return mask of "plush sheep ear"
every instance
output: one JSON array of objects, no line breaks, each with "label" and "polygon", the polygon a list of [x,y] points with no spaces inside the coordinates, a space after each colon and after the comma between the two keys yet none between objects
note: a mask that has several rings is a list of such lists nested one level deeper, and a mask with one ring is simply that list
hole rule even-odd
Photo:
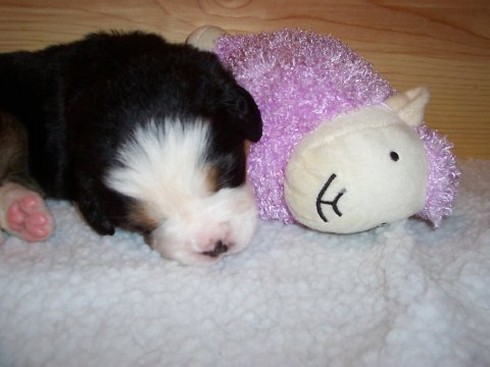
[{"label": "plush sheep ear", "polygon": [[207,25],[198,28],[192,32],[186,40],[186,44],[192,45],[200,50],[207,51],[213,51],[215,44],[215,42],[219,36],[227,33],[219,27]]},{"label": "plush sheep ear", "polygon": [[399,117],[411,126],[417,126],[423,123],[425,106],[426,106],[430,98],[430,94],[427,88],[423,87],[418,87],[402,93],[399,93],[387,99],[385,103],[396,112]]}]

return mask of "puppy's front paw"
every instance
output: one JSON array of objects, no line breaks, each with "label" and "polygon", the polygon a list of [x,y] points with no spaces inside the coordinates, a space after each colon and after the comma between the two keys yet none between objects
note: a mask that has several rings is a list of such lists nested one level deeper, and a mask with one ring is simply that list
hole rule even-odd
[{"label": "puppy's front paw", "polygon": [[87,194],[83,199],[79,200],[78,205],[80,211],[91,228],[101,235],[113,235],[115,232],[115,228],[113,224],[107,219],[102,210],[98,202],[95,198],[95,196],[91,197]]}]

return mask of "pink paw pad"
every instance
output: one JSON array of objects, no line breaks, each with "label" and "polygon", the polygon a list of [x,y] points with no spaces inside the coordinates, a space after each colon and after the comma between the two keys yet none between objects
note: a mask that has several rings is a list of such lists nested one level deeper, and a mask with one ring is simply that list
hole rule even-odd
[{"label": "pink paw pad", "polygon": [[52,224],[52,218],[44,204],[43,199],[33,192],[28,192],[11,203],[8,209],[7,214],[8,231],[17,235],[27,241],[31,242],[42,241],[51,235],[53,227]]}]

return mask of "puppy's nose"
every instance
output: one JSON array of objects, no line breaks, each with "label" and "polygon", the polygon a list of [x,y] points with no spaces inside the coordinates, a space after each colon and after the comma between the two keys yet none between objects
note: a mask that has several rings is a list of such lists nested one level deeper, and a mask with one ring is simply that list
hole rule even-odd
[{"label": "puppy's nose", "polygon": [[228,246],[225,244],[220,240],[215,244],[215,248],[212,250],[203,252],[203,254],[212,257],[217,257],[222,254],[228,251]]}]

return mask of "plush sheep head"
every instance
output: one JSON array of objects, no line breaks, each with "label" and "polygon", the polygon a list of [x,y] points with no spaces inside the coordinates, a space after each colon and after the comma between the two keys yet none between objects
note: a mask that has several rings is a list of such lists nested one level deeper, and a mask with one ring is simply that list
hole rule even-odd
[{"label": "plush sheep head", "polygon": [[320,231],[339,233],[353,233],[416,215],[431,222],[437,227],[445,216],[450,214],[460,173],[451,150],[452,144],[423,123],[424,108],[430,98],[426,88],[416,88],[404,93],[396,93],[385,78],[373,70],[372,65],[338,39],[301,30],[289,30],[253,35],[229,35],[219,28],[207,26],[197,29],[187,41],[199,48],[215,52],[224,65],[229,68],[239,83],[251,93],[260,109],[264,125],[262,139],[251,146],[247,172],[253,187],[261,218],[301,224]]},{"label": "plush sheep head", "polygon": [[428,164],[424,146],[414,127],[422,124],[423,110],[429,96],[426,89],[420,88],[401,95],[397,95],[387,100],[385,105],[368,106],[340,116],[319,125],[314,132],[306,136],[294,149],[286,169],[285,186],[285,198],[289,209],[297,221],[308,227],[321,231],[340,233],[349,233],[369,229],[384,223],[391,222],[412,216],[424,209],[428,172]]}]

